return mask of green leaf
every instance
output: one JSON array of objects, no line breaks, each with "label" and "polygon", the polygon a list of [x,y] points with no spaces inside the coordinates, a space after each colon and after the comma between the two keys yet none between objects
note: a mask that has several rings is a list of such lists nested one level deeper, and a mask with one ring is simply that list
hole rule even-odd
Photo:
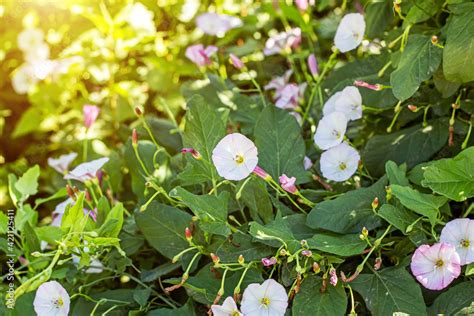
[{"label": "green leaf", "polygon": [[381,217],[398,229],[404,234],[407,235],[407,227],[414,223],[418,218],[416,215],[402,207],[403,208],[398,208],[390,204],[384,204],[378,211],[379,216]]},{"label": "green leaf", "polygon": [[408,37],[408,43],[403,52],[400,61],[396,70],[392,72],[390,82],[391,82],[393,94],[401,101],[405,100],[412,96],[418,89],[421,83],[422,82],[431,78],[432,74],[436,71],[441,61],[442,49],[432,44],[430,36],[416,34]]},{"label": "green leaf", "polygon": [[385,176],[370,187],[350,191],[337,198],[318,203],[311,211],[308,215],[307,220],[307,226],[314,228],[319,228],[324,229],[338,233],[360,233],[361,229],[365,227],[370,230],[380,225],[380,221],[378,217],[373,214],[371,204],[375,197],[378,197],[380,204],[384,203],[385,199],[385,186],[388,184]]},{"label": "green leaf", "polygon": [[25,238],[26,244],[28,248],[28,252],[31,253],[36,251],[40,251],[40,241],[35,231],[28,222],[26,222],[23,227],[23,237]]},{"label": "green leaf", "polygon": [[374,272],[374,274],[360,274],[351,284],[354,290],[361,294],[372,315],[391,315],[396,312],[401,312],[413,315],[421,316],[426,315],[426,309],[420,287],[411,275],[406,271],[404,267],[393,267]]},{"label": "green leaf", "polygon": [[251,222],[249,231],[252,236],[263,243],[273,247],[279,247],[284,244],[290,251],[292,253],[298,249],[299,249],[300,245],[299,241],[296,240],[286,222],[281,218],[277,218],[272,222],[264,226],[256,222]]},{"label": "green leaf", "polygon": [[269,256],[273,253],[273,249],[265,245],[252,241],[252,237],[239,231],[231,235],[232,239],[225,238],[216,250],[216,254],[218,255],[222,262],[231,262],[236,263],[240,255],[244,256],[245,261],[259,260],[263,257]]},{"label": "green leaf", "polygon": [[145,212],[137,213],[135,215],[137,225],[142,232],[146,239],[150,244],[154,248],[163,255],[171,259],[181,251],[189,247],[189,245],[184,234],[185,228],[189,226],[191,221],[191,215],[185,212],[170,206],[162,204],[156,202],[152,202]]},{"label": "green leaf", "polygon": [[61,225],[61,229],[65,232],[69,233],[70,232],[82,232],[87,220],[88,216],[85,215],[83,209],[84,197],[84,193],[80,193],[76,200],[75,204],[66,209],[62,219]]},{"label": "green leaf", "polygon": [[417,0],[408,12],[408,13],[405,19],[405,24],[414,24],[426,21],[431,17],[437,13],[443,3],[442,1],[438,0]]},{"label": "green leaf", "polygon": [[472,17],[474,13],[474,3],[469,3],[467,4],[459,5],[459,10],[455,10],[452,19],[449,23],[447,33],[447,38],[443,52],[443,69],[445,78],[450,81],[466,83],[474,80],[474,20]]},{"label": "green leaf", "polygon": [[434,224],[439,213],[439,208],[445,204],[449,200],[445,197],[439,196],[434,196],[430,194],[425,194],[413,189],[409,187],[404,187],[397,185],[391,185],[392,193],[399,200],[402,205],[411,210],[421,215],[425,216],[429,218],[431,223]]},{"label": "green leaf", "polygon": [[241,192],[240,198],[238,198],[244,205],[248,207],[251,216],[254,221],[266,223],[270,222],[273,218],[273,208],[268,192],[266,188],[265,183],[262,179],[252,177],[247,181],[242,182],[243,187],[240,192]]},{"label": "green leaf", "polygon": [[122,203],[117,203],[107,214],[104,224],[100,228],[99,235],[103,237],[117,237],[122,229],[124,219],[123,218],[124,209]]},{"label": "green leaf", "polygon": [[470,280],[472,281],[463,282],[456,285],[450,288],[446,291],[442,293],[438,296],[430,307],[428,311],[430,315],[455,315],[459,312],[465,307],[470,306],[474,300],[474,291],[472,290],[474,287],[474,281]]},{"label": "green leaf", "polygon": [[179,308],[173,309],[165,308],[161,308],[153,310],[147,313],[147,316],[194,316],[196,315],[193,302],[190,298],[185,305]]},{"label": "green leaf", "polygon": [[350,256],[354,255],[361,254],[366,247],[367,243],[359,238],[359,234],[351,234],[343,235],[331,234],[328,233],[324,234],[316,234],[311,238],[307,240],[310,249],[314,249],[333,254],[341,256]]},{"label": "green leaf", "polygon": [[229,111],[219,112],[205,101],[201,96],[197,95],[188,100],[188,109],[186,115],[186,124],[184,132],[184,146],[193,148],[201,154],[202,159],[198,160],[193,158],[187,159],[190,165],[180,177],[186,180],[186,184],[199,183],[203,181],[199,179],[214,180],[218,178],[217,172],[212,162],[212,152],[217,144],[226,134],[226,124]]},{"label": "green leaf", "polygon": [[44,226],[40,227],[37,227],[35,230],[38,237],[40,241],[45,241],[52,245],[56,244],[59,240],[61,240],[63,234],[62,231],[60,227],[50,226]]},{"label": "green leaf", "polygon": [[366,8],[365,21],[366,19],[366,35],[371,38],[382,36],[388,24],[392,21],[393,17],[392,8],[392,4],[386,0],[382,2],[373,2],[368,4]]},{"label": "green leaf", "polygon": [[37,193],[38,191],[38,180],[40,173],[40,169],[37,164],[26,171],[18,180],[15,184],[15,188],[22,194],[21,201],[25,201],[28,197]]},{"label": "green leaf", "polygon": [[369,139],[362,153],[362,160],[372,176],[380,176],[384,174],[384,165],[387,161],[391,160],[398,164],[406,163],[408,169],[428,160],[446,144],[448,137],[448,126],[446,120],[441,119],[431,122],[427,127],[415,126],[408,128],[386,135],[376,135]]},{"label": "green leaf", "polygon": [[275,179],[284,174],[290,177],[297,177],[297,183],[303,183],[309,180],[308,172],[304,168],[303,161],[305,154],[305,146],[304,141],[300,133],[300,128],[294,118],[288,112],[273,106],[267,106],[262,112],[256,123],[254,135],[256,145],[259,151],[259,165]]},{"label": "green leaf", "polygon": [[320,289],[322,286],[322,278],[315,276],[311,276],[304,279],[299,292],[295,297],[293,304],[292,311],[292,316],[305,316],[309,315],[314,316],[339,315],[345,315],[347,304],[347,297],[344,289],[340,282],[336,287],[328,286],[325,292],[321,293]]},{"label": "green leaf", "polygon": [[397,164],[392,161],[387,161],[385,165],[385,168],[388,179],[390,184],[396,184],[404,186],[409,186],[409,182],[407,178],[406,177],[406,165],[398,166],[397,165]]},{"label": "green leaf", "polygon": [[185,205],[188,206],[199,219],[199,227],[204,231],[210,233],[224,236],[228,236],[230,233],[230,229],[227,222],[228,204],[230,196],[228,192],[221,192],[219,196],[209,195],[195,195],[180,187],[176,187],[170,192],[170,196],[175,197],[182,200]]},{"label": "green leaf", "polygon": [[474,196],[474,147],[469,147],[453,158],[437,160],[425,168],[424,175],[423,186],[428,187],[435,192],[456,201],[463,201]]}]

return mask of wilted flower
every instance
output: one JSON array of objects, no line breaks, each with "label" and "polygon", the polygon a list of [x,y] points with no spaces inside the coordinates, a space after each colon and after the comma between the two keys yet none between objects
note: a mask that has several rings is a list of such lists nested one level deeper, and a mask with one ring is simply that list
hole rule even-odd
[{"label": "wilted flower", "polygon": [[279,177],[279,181],[282,188],[286,191],[293,194],[297,191],[296,185],[295,187],[296,178],[294,177],[289,178],[286,174],[284,174]]},{"label": "wilted flower", "polygon": [[62,286],[62,285],[55,281],[50,281],[44,283],[38,287],[33,304],[37,316],[49,316],[53,315],[58,316],[67,316],[69,312],[70,304],[70,298],[66,290]]},{"label": "wilted flower", "polygon": [[317,76],[319,72],[318,69],[318,65],[316,57],[314,54],[310,54],[307,61],[308,67],[310,71],[310,72],[313,76]]},{"label": "wilted flower", "polygon": [[332,268],[331,268],[329,272],[330,278],[330,284],[334,286],[336,286],[338,282],[338,277],[336,271],[336,269]]},{"label": "wilted flower", "polygon": [[361,14],[357,13],[351,13],[344,16],[341,21],[339,25],[334,39],[335,45],[341,52],[346,52],[355,49],[362,42],[366,26],[364,18]]},{"label": "wilted flower", "polygon": [[466,218],[458,218],[460,219],[455,219],[447,223],[441,232],[440,241],[454,245],[458,254],[460,258],[460,264],[463,265],[468,264],[474,262],[474,220]]},{"label": "wilted flower", "polygon": [[187,153],[191,153],[191,154],[194,158],[200,160],[198,159],[202,159],[202,157],[201,155],[198,151],[193,148],[182,148],[181,152],[184,154]]},{"label": "wilted flower", "polygon": [[228,296],[224,301],[222,305],[212,305],[211,308],[213,315],[214,316],[240,316],[244,314],[240,313],[234,300],[231,296]]},{"label": "wilted flower", "polygon": [[29,64],[24,64],[17,68],[14,72],[12,76],[12,86],[16,93],[21,94],[25,94],[33,88],[39,80],[35,75],[35,72],[33,66]]},{"label": "wilted flower", "polygon": [[96,178],[97,172],[101,169],[103,165],[109,161],[109,158],[106,157],[98,159],[89,162],[83,163],[77,166],[64,177],[65,180],[72,179],[77,180],[83,182]]},{"label": "wilted flower", "polygon": [[273,279],[269,279],[260,284],[255,283],[248,285],[244,292],[241,307],[242,313],[247,316],[266,316],[270,315],[275,316],[282,316],[285,314],[288,304],[288,298],[284,287]]},{"label": "wilted flower", "polygon": [[185,56],[194,63],[199,66],[207,66],[211,64],[211,60],[210,57],[219,50],[218,49],[217,47],[212,45],[206,47],[206,48],[201,44],[197,44],[195,45],[189,46],[186,50]]},{"label": "wilted flower", "polygon": [[212,35],[216,35],[220,37],[224,36],[227,31],[234,28],[240,27],[242,25],[242,21],[239,18],[224,14],[209,13],[205,13],[200,15],[196,18],[196,24],[198,28],[202,30],[205,34]]},{"label": "wilted flower", "polygon": [[139,33],[144,33],[147,35],[153,35],[156,31],[154,20],[154,13],[146,8],[142,3],[134,3],[125,19],[128,24],[136,31]]},{"label": "wilted flower", "polygon": [[382,90],[382,86],[379,84],[370,84],[364,81],[359,80],[355,80],[357,81],[354,81],[354,86],[361,87],[363,87],[371,90],[378,91]]},{"label": "wilted flower", "polygon": [[290,69],[291,70],[287,70],[283,76],[276,77],[271,80],[268,84],[264,86],[264,89],[267,90],[275,89],[275,98],[278,98],[281,94],[281,92],[285,87],[287,85],[292,74],[292,70]]},{"label": "wilted flower", "polygon": [[59,156],[58,158],[48,158],[48,165],[57,171],[62,174],[66,173],[68,172],[70,163],[77,157],[77,153],[73,152],[71,152],[71,153]]},{"label": "wilted flower", "polygon": [[314,141],[317,146],[322,149],[325,150],[338,145],[343,141],[347,126],[348,121],[345,114],[341,112],[332,112],[322,118],[319,122],[316,132],[314,136]]},{"label": "wilted flower", "polygon": [[362,98],[359,91],[356,87],[352,86],[348,86],[341,91],[336,93],[328,99],[323,108],[323,114],[327,115],[335,111],[344,113],[349,120],[354,120],[362,118]]},{"label": "wilted flower", "polygon": [[264,55],[268,55],[267,56],[281,53],[289,50],[292,48],[298,47],[301,42],[301,28],[294,28],[286,32],[282,32],[272,36],[266,41],[264,52]]},{"label": "wilted flower", "polygon": [[253,171],[254,175],[255,174],[266,181],[271,179],[272,177],[265,171],[260,167],[258,166],[257,165]]},{"label": "wilted flower", "polygon": [[214,149],[212,155],[212,159],[219,175],[228,180],[241,180],[247,177],[251,173],[253,172],[257,165],[258,161],[258,152],[256,146],[250,139],[239,133],[234,133],[226,136],[220,141]]},{"label": "wilted flower", "polygon": [[340,182],[348,179],[354,174],[357,169],[360,156],[358,152],[348,144],[344,142],[322,153],[320,161],[321,169],[323,176],[327,179]]},{"label": "wilted flower", "polygon": [[304,249],[306,250],[302,250],[301,254],[304,256],[309,257],[313,256],[312,255],[312,251],[310,250]]},{"label": "wilted flower", "polygon": [[411,266],[412,273],[421,284],[425,287],[432,290],[440,290],[448,286],[453,280],[459,276],[461,271],[460,258],[456,250],[455,246],[447,243],[441,242],[431,246],[427,245],[422,245],[418,247],[412,257]]},{"label": "wilted flower", "polygon": [[267,267],[274,265],[277,263],[277,259],[274,257],[270,257],[272,258],[262,258],[261,261],[264,266]]},{"label": "wilted flower", "polygon": [[303,83],[299,85],[293,84],[295,83],[290,83],[285,86],[280,92],[275,104],[278,107],[284,109],[293,109],[298,106],[299,100],[303,98],[305,89],[306,89],[307,83]]},{"label": "wilted flower", "polygon": [[236,56],[237,55],[231,54],[230,53],[230,58],[232,65],[236,68],[240,70],[241,69],[245,66],[244,65],[243,61]]},{"label": "wilted flower", "polygon": [[100,112],[100,108],[96,107],[98,106],[90,105],[84,105],[83,108],[84,124],[87,129],[89,129],[95,122]]},{"label": "wilted flower", "polygon": [[304,167],[305,170],[309,170],[311,167],[312,169],[313,163],[309,157],[305,156],[303,161]]}]

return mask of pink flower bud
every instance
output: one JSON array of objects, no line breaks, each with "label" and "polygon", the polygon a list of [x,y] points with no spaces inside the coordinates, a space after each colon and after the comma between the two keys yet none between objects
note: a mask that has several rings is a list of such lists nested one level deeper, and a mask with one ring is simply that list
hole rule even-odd
[{"label": "pink flower bud", "polygon": [[382,260],[380,257],[378,257],[375,259],[374,270],[379,270],[381,268]]},{"label": "pink flower bud", "polygon": [[100,110],[97,106],[91,105],[84,105],[83,108],[84,124],[86,128],[90,128],[93,125],[97,118],[99,114]]},{"label": "pink flower bud", "polygon": [[191,153],[191,154],[195,159],[199,159],[198,160],[202,158],[201,154],[199,152],[192,148],[184,148],[180,151],[184,154],[187,153]]},{"label": "pink flower bud", "polygon": [[283,175],[279,177],[280,184],[283,189],[288,192],[294,194],[297,192],[297,189],[295,185],[296,178],[294,177],[288,178],[284,173]]},{"label": "pink flower bud", "polygon": [[185,229],[185,237],[188,241],[192,240],[192,234],[191,230],[187,227]]},{"label": "pink flower bud", "polygon": [[240,70],[241,69],[245,66],[244,65],[243,61],[233,54],[230,54],[230,60],[233,66],[236,68]]},{"label": "pink flower bud", "polygon": [[382,86],[379,84],[370,84],[366,82],[358,80],[357,79],[354,83],[355,86],[359,87],[363,87],[371,90],[378,91],[382,90]]},{"label": "pink flower bud", "polygon": [[277,261],[275,257],[270,257],[272,258],[262,258],[261,261],[264,266],[267,267],[274,265],[278,262]]},{"label": "pink flower bud", "polygon": [[308,7],[308,0],[295,0],[295,3],[297,7],[300,11],[306,11]]},{"label": "pink flower bud", "polygon": [[312,254],[311,250],[304,250],[300,253],[304,256],[309,257],[313,256],[312,255]]},{"label": "pink flower bud", "polygon": [[253,171],[253,173],[260,177],[266,181],[270,180],[271,178],[271,177],[268,173],[258,166],[257,165]]},{"label": "pink flower bud", "polygon": [[137,146],[138,144],[138,137],[136,129],[133,129],[132,134],[132,144],[133,146]]},{"label": "pink flower bud", "polygon": [[317,60],[314,54],[310,54],[307,61],[308,65],[310,71],[313,76],[317,76],[319,73],[318,69],[318,65]]},{"label": "pink flower bud", "polygon": [[331,268],[329,272],[330,276],[330,284],[334,286],[336,286],[338,281],[338,279],[336,271],[334,268]]},{"label": "pink flower bud", "polygon": [[211,258],[214,264],[219,264],[220,260],[220,258],[216,255],[214,253],[210,253]]}]

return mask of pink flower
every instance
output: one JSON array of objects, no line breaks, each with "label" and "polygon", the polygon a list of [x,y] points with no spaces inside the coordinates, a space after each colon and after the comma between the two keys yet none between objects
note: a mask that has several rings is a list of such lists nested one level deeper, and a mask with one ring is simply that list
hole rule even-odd
[{"label": "pink flower", "polygon": [[281,92],[286,85],[287,85],[292,74],[292,70],[291,69],[286,71],[284,75],[279,77],[274,77],[263,89],[268,90],[275,89],[276,92],[275,95],[276,98],[279,97]]},{"label": "pink flower", "polygon": [[88,129],[93,125],[97,118],[99,114],[100,110],[97,106],[91,105],[84,105],[83,108],[84,124],[87,129]]},{"label": "pink flower", "polygon": [[370,84],[366,82],[358,80],[357,80],[355,81],[354,82],[354,86],[361,87],[363,87],[371,90],[378,91],[382,90],[382,86],[378,84]]},{"label": "pink flower", "polygon": [[332,268],[331,268],[329,272],[330,276],[330,284],[334,286],[336,286],[338,282],[338,278],[337,276],[336,269]]},{"label": "pink flower", "polygon": [[455,246],[442,242],[431,246],[425,245],[418,247],[412,257],[411,266],[412,273],[421,284],[425,287],[432,290],[441,290],[448,286],[453,280],[459,276],[461,271],[460,258],[456,251]]},{"label": "pink flower", "polygon": [[264,54],[268,56],[278,54],[289,50],[292,48],[298,47],[301,42],[301,28],[294,28],[287,32],[282,32],[270,37],[267,41],[265,45]]},{"label": "pink flower", "polygon": [[270,257],[272,258],[262,258],[261,261],[264,266],[267,267],[274,265],[278,262],[277,261],[275,257]]},{"label": "pink flower", "polygon": [[184,154],[188,153],[192,153],[191,154],[194,158],[199,160],[200,159],[202,158],[201,154],[193,148],[182,148],[181,152]]},{"label": "pink flower", "polygon": [[236,68],[240,70],[240,69],[244,68],[245,65],[244,65],[243,61],[233,54],[230,54],[230,58],[232,65]]},{"label": "pink flower", "polygon": [[266,181],[270,179],[271,179],[271,177],[268,173],[258,166],[256,166],[253,171],[253,173],[260,177]]},{"label": "pink flower", "polygon": [[302,99],[306,88],[306,82],[298,86],[292,82],[284,87],[281,91],[281,95],[276,101],[275,105],[280,108],[285,109],[293,109],[297,107],[300,99]]},{"label": "pink flower", "polygon": [[207,66],[211,64],[211,60],[210,58],[213,54],[217,52],[218,48],[215,46],[211,45],[206,47],[206,48],[201,44],[198,44],[187,47],[185,54],[186,57],[194,63],[199,66]]},{"label": "pink flower", "polygon": [[311,250],[304,250],[300,253],[304,256],[309,257],[313,256],[312,255],[312,254]]},{"label": "pink flower", "polygon": [[286,174],[283,174],[283,175],[279,177],[280,184],[283,189],[288,192],[294,194],[297,192],[297,189],[295,185],[296,178],[294,177],[289,178]]},{"label": "pink flower", "polygon": [[308,7],[308,0],[295,0],[295,4],[300,11],[306,11]]},{"label": "pink flower", "polygon": [[307,61],[309,69],[312,75],[314,76],[318,75],[318,65],[317,60],[314,54],[310,54]]},{"label": "pink flower", "polygon": [[467,218],[458,218],[460,219],[455,219],[447,223],[441,232],[440,241],[454,245],[456,247],[456,251],[460,257],[460,261],[461,265],[468,264],[474,262],[474,221]]}]

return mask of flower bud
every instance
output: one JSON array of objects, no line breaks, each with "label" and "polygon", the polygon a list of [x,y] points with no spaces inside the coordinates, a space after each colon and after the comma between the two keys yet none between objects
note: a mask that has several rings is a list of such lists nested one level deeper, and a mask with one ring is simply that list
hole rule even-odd
[{"label": "flower bud", "polygon": [[198,160],[202,159],[202,157],[200,153],[196,150],[192,148],[184,148],[181,150],[182,154],[191,153],[191,154],[194,158]]},{"label": "flower bud", "polygon": [[386,192],[386,201],[388,202],[392,197],[392,190],[390,186],[386,186],[385,188]]},{"label": "flower bud", "polygon": [[317,76],[319,73],[318,69],[318,65],[317,60],[314,54],[310,54],[307,61],[309,69],[312,75],[313,76]]},{"label": "flower bud", "polygon": [[362,230],[362,235],[365,237],[367,237],[369,232],[368,233],[368,229],[365,227],[363,227]]},{"label": "flower bud", "polygon": [[303,256],[310,257],[312,256],[312,254],[311,250],[304,250],[301,252]]},{"label": "flower bud", "polygon": [[378,84],[370,84],[366,82],[358,80],[356,80],[355,82],[354,80],[354,85],[358,87],[363,87],[372,90],[376,91],[380,91],[383,89],[382,85]]},{"label": "flower bud", "polygon": [[86,189],[85,190],[85,197],[86,201],[91,202],[92,200],[90,192]]},{"label": "flower bud", "polygon": [[374,200],[373,200],[371,205],[373,210],[375,211],[379,205],[379,201],[378,197],[375,197]]},{"label": "flower bud", "polygon": [[242,60],[237,57],[236,55],[232,54],[230,54],[230,60],[233,66],[236,68],[240,70],[245,66]]},{"label": "flower bud", "polygon": [[451,103],[453,104],[451,105],[453,109],[457,110],[458,109],[460,108],[460,104],[455,103]]},{"label": "flower bud", "polygon": [[240,255],[238,258],[238,263],[242,265],[245,263],[245,259],[243,255]]},{"label": "flower bud", "polygon": [[308,247],[308,245],[307,240],[301,240],[300,243],[302,247]]},{"label": "flower bud", "polygon": [[76,197],[74,192],[72,188],[69,184],[66,184],[66,188],[68,196],[71,198],[75,200]]},{"label": "flower bud", "polygon": [[211,258],[213,262],[215,265],[219,264],[220,260],[220,259],[216,254],[212,253],[210,253]]},{"label": "flower bud", "polygon": [[431,38],[431,42],[433,45],[437,45],[439,42],[438,37],[435,35],[434,34]]},{"label": "flower bud", "polygon": [[272,178],[268,173],[258,166],[257,165],[253,171],[253,173],[260,177],[266,181],[270,181]]},{"label": "flower bud", "polygon": [[136,106],[134,110],[135,110],[135,114],[139,117],[141,117],[143,115],[143,111],[139,108],[141,107]]},{"label": "flower bud", "polygon": [[415,112],[419,111],[418,110],[417,106],[413,105],[408,105],[407,107],[410,111]]},{"label": "flower bud", "polygon": [[336,269],[332,268],[331,268],[329,272],[330,276],[330,284],[334,286],[336,286],[338,282],[338,277],[336,271]]},{"label": "flower bud", "polygon": [[281,257],[282,256],[287,256],[288,253],[287,253],[286,249],[282,248],[279,253]]},{"label": "flower bud", "polygon": [[132,144],[135,148],[138,144],[138,137],[136,129],[134,128],[132,132]]},{"label": "flower bud", "polygon": [[381,268],[382,260],[380,257],[378,257],[375,259],[374,270],[379,270]]},{"label": "flower bud", "polygon": [[262,258],[261,261],[264,266],[267,267],[274,265],[278,262],[277,261],[275,257],[270,257],[272,258]]},{"label": "flower bud", "polygon": [[312,267],[314,273],[318,274],[320,271],[320,266],[317,262],[313,262]]},{"label": "flower bud", "polygon": [[192,234],[191,230],[187,227],[185,229],[185,236],[186,240],[191,241],[192,239]]}]

